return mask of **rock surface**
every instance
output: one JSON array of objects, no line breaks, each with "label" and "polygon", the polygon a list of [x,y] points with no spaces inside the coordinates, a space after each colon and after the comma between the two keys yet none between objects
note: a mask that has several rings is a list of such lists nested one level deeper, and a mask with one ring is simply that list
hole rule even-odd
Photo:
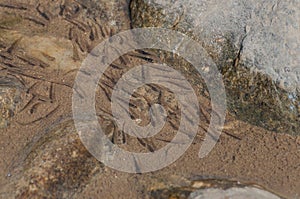
[{"label": "rock surface", "polygon": [[218,189],[209,189],[196,191],[192,193],[189,197],[189,199],[239,199],[245,199],[243,198],[252,199],[280,199],[280,198],[270,193],[256,188],[246,187],[244,188],[231,188],[226,190]]},{"label": "rock surface", "polygon": [[36,137],[34,142],[26,147],[20,157],[26,157],[26,159],[19,162],[15,162],[16,170],[15,169],[12,183],[6,190],[6,194],[10,193],[10,197],[19,198],[70,198],[87,184],[90,178],[97,173],[101,171],[101,163],[94,158],[86,149],[81,142],[73,123],[72,120],[59,122],[50,129],[46,129],[46,131],[42,137]]},{"label": "rock surface", "polygon": [[228,1],[208,0],[199,1],[187,0],[174,1],[170,0],[165,1],[157,0],[132,0],[131,7],[132,23],[134,27],[158,27],[171,28],[185,33],[201,43],[217,64],[224,77],[224,82],[227,88],[229,107],[232,113],[235,113],[237,117],[268,129],[280,132],[286,132],[298,135],[300,106],[299,98],[300,78],[300,62],[299,58],[300,48],[299,38],[300,32],[299,15],[300,5],[298,1],[291,0],[282,2],[274,0],[266,2],[262,1],[246,1],[232,0]]},{"label": "rock surface", "polygon": [[241,182],[233,181],[223,179],[202,179],[196,180],[191,182],[188,186],[182,187],[175,187],[168,189],[163,189],[153,190],[151,193],[151,199],[169,198],[184,199],[186,198],[191,199],[237,199],[241,198],[258,199],[280,199],[280,197],[272,193],[262,189],[257,185],[252,185],[242,184]]},{"label": "rock surface", "polygon": [[22,86],[21,82],[20,82],[13,77],[0,77],[0,129],[5,128],[8,126],[9,122],[10,119],[14,116],[17,111],[18,106],[21,102],[21,98]]}]

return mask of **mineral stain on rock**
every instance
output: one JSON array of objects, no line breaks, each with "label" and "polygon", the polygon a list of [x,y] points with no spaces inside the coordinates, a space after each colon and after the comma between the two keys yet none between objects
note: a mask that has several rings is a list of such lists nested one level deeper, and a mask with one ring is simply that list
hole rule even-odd
[{"label": "mineral stain on rock", "polygon": [[15,170],[12,171],[15,180],[13,183],[16,188],[15,198],[71,198],[74,193],[80,191],[93,176],[101,171],[102,166],[86,149],[83,145],[71,120],[62,122],[50,129],[46,130],[40,138],[35,142],[27,147],[24,152],[20,157],[26,157],[26,159],[22,161],[20,165],[14,164],[16,165]]},{"label": "mineral stain on rock", "polygon": [[162,198],[175,199],[226,199],[228,198],[233,199],[246,198],[250,198],[257,199],[255,198],[268,199],[278,199],[282,198],[277,195],[267,191],[258,185],[252,184],[242,183],[237,181],[222,179],[217,179],[209,178],[207,179],[202,179],[191,181],[190,186],[181,187],[165,188],[153,190],[151,192],[151,199],[158,199]]},{"label": "mineral stain on rock", "polygon": [[18,109],[21,102],[21,94],[23,86],[16,78],[12,77],[0,77],[0,129],[2,128],[6,128],[9,123],[9,120],[14,116]]}]

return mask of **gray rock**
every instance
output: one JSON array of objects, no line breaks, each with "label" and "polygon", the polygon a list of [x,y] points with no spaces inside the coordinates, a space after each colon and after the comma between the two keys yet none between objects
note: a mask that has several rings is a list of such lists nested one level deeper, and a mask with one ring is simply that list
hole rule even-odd
[{"label": "gray rock", "polygon": [[213,188],[200,190],[194,192],[190,194],[189,199],[245,199],[243,198],[252,199],[280,199],[279,197],[273,194],[263,190],[251,187],[248,187],[240,188],[235,187],[225,190]]},{"label": "gray rock", "polygon": [[273,80],[278,82],[280,87],[294,93],[295,90],[300,88],[300,26],[299,22],[300,18],[300,1],[286,1],[282,2],[273,0],[274,1],[263,2],[256,5],[255,6],[252,12],[251,17],[247,23],[248,30],[247,31],[247,35],[243,42],[243,48],[241,52],[241,62],[245,64],[245,66],[251,66],[255,69],[270,76]]},{"label": "gray rock", "polygon": [[230,111],[240,118],[254,124],[262,126],[270,130],[298,134],[300,105],[299,101],[300,81],[300,60],[299,56],[300,50],[300,32],[299,25],[300,1],[291,0],[282,2],[274,0],[268,1],[242,0],[203,0],[199,1],[189,0],[176,1],[172,0],[132,0],[131,7],[132,22],[134,27],[147,27],[152,26],[170,28],[183,32],[201,43],[217,64],[223,75],[227,91],[228,103]]},{"label": "gray rock", "polygon": [[25,147],[16,161],[11,167],[12,169],[11,174],[10,183],[0,188],[0,195],[7,194],[11,196],[5,198],[72,198],[73,194],[79,190],[87,184],[91,177],[98,173],[102,170],[102,166],[86,149],[81,142],[72,120],[67,119],[55,124],[50,128],[46,129],[42,136],[36,136],[31,143]]},{"label": "gray rock", "polygon": [[264,190],[261,186],[257,185],[247,185],[242,183],[242,182],[223,179],[198,179],[200,180],[192,181],[190,184],[183,187],[178,187],[164,188],[151,191],[151,198],[155,199],[166,198],[177,198],[200,199],[241,199],[245,198],[250,199],[280,199],[280,196],[267,190]]},{"label": "gray rock", "polygon": [[16,78],[10,77],[1,77],[0,75],[0,129],[3,128],[7,127],[9,123],[11,118],[14,116],[21,101],[21,97],[20,97],[22,89],[22,85],[21,84]]}]

